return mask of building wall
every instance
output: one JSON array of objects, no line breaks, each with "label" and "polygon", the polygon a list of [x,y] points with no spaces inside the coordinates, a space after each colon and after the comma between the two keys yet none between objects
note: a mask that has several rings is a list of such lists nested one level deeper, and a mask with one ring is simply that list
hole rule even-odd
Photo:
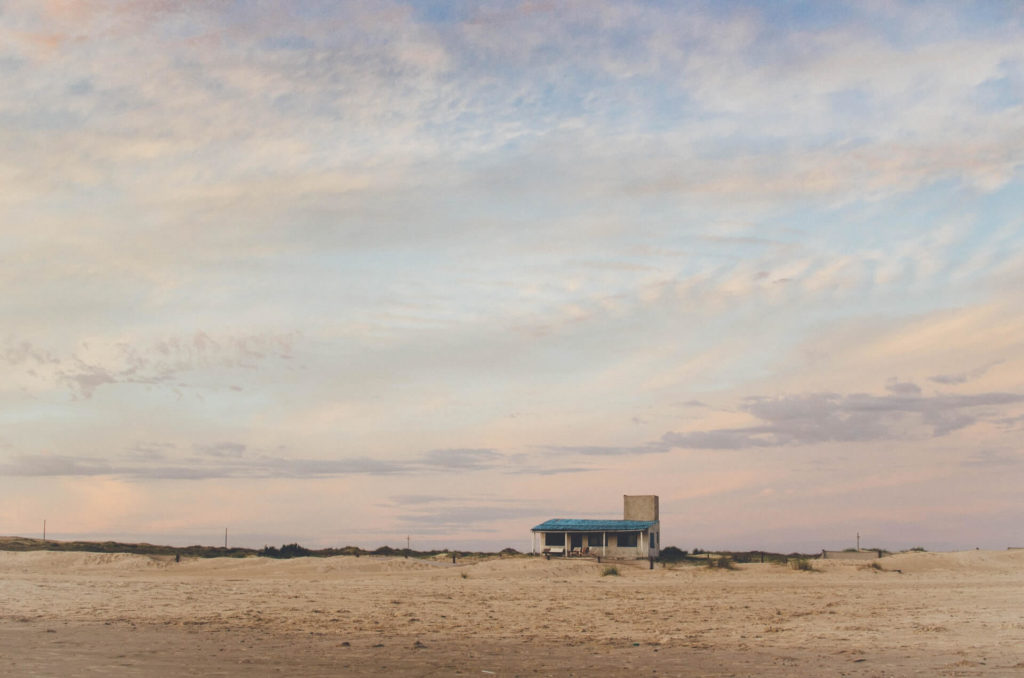
[{"label": "building wall", "polygon": [[631,558],[639,556],[639,546],[620,546],[618,542],[618,533],[612,532],[607,534],[607,546],[603,547],[599,535],[593,544],[589,543],[589,539],[585,538],[585,545],[589,545],[592,554],[600,554],[604,553],[607,557],[622,558]]},{"label": "building wall", "polygon": [[[607,545],[603,546],[601,534],[582,533],[582,546],[590,549],[589,555],[602,555],[608,558],[630,559],[639,558],[645,559],[650,556],[657,557],[660,552],[660,525],[656,525],[649,531],[642,533],[642,542],[638,534],[636,545],[619,545],[618,532],[607,532]],[[544,533],[538,533],[536,540],[536,553],[542,553],[545,545]],[[549,548],[556,549],[563,549],[564,533],[551,533],[559,535],[558,545]],[[655,541],[655,548],[651,549],[652,533]]]},{"label": "building wall", "polygon": [[624,503],[623,520],[632,520],[655,521],[660,520],[659,515],[659,499],[657,495],[623,495]]}]

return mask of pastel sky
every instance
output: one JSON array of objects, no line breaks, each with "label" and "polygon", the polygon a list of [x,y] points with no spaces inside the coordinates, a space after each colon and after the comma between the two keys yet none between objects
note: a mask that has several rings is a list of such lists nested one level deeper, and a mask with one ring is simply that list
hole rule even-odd
[{"label": "pastel sky", "polygon": [[803,551],[854,546],[943,549],[1024,546],[1024,10],[1018,2],[664,2],[619,0],[447,2],[0,0],[0,534],[55,537],[219,544],[227,527],[233,544],[375,545],[528,549],[531,526],[551,517],[620,518],[623,493],[660,495],[665,545]]}]

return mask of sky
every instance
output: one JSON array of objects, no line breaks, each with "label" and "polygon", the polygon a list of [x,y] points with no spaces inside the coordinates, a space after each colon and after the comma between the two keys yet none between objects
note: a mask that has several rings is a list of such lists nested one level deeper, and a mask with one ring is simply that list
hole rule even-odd
[{"label": "sky", "polygon": [[664,544],[685,548],[800,550],[861,546],[939,550],[1024,546],[1024,9],[1017,1],[700,2],[515,0],[430,2],[0,0],[0,534],[72,539],[112,539],[191,544],[280,544],[529,549],[531,526],[550,518],[621,518],[622,494],[659,494]]}]

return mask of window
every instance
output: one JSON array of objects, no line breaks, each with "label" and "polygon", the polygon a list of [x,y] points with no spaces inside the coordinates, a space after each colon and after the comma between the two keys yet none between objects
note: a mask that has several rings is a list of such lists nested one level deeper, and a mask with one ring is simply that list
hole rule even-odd
[{"label": "window", "polygon": [[587,538],[587,542],[590,549],[601,548],[604,544],[604,538],[602,533],[588,533]]},{"label": "window", "polygon": [[617,543],[618,547],[636,547],[638,542],[638,533],[634,532],[619,532],[617,535]]},{"label": "window", "polygon": [[565,547],[565,533],[545,533],[544,545],[548,547]]}]

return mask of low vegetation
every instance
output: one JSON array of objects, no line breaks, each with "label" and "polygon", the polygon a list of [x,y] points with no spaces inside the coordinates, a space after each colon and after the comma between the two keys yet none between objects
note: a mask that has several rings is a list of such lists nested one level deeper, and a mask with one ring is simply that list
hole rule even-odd
[{"label": "low vegetation", "polygon": [[811,562],[811,561],[805,558],[797,558],[789,560],[789,565],[792,569],[800,571],[816,571]]},{"label": "low vegetation", "polygon": [[[264,547],[260,549],[195,545],[180,547],[140,543],[42,540],[22,537],[2,537],[0,541],[0,550],[15,551],[73,551],[103,553],[130,553],[143,555],[188,557],[197,558],[257,556],[278,559],[301,557],[364,556],[378,556],[416,558],[477,559],[499,557],[524,557],[528,556],[509,546],[497,552],[477,552],[442,550],[420,550],[383,546],[373,549],[351,546],[311,549],[295,543]],[[663,566],[700,565],[731,570],[736,563],[786,563],[794,558],[810,559],[815,556],[796,553],[784,554],[761,551],[728,551],[710,552],[697,547],[689,552],[674,546],[667,546],[662,549],[658,560]],[[920,546],[910,550],[924,550]]]},{"label": "low vegetation", "polygon": [[707,560],[706,567],[713,569],[717,569],[736,570],[735,562],[730,555],[721,555]]},{"label": "low vegetation", "polygon": [[602,572],[602,576],[619,576],[620,573],[617,567],[613,566],[606,566]]},{"label": "low vegetation", "polygon": [[0,550],[11,551],[53,551],[103,553],[127,553],[145,555],[157,555],[191,557],[242,557],[256,555],[257,550],[245,548],[229,548],[195,545],[183,547],[177,547],[144,543],[126,543],[111,541],[98,542],[86,541],[57,541],[15,537],[0,539]]},{"label": "low vegetation", "polygon": [[688,552],[673,546],[669,546],[662,549],[659,557],[659,561],[665,563],[674,563],[683,562],[688,559]]},{"label": "low vegetation", "polygon": [[435,558],[439,556],[462,558],[513,557],[523,555],[511,546],[497,553],[452,551],[447,549],[419,551],[411,549],[401,549],[385,546],[370,550],[354,546],[347,546],[339,548],[309,549],[297,543],[285,544],[279,547],[265,546],[261,549],[234,547],[229,548],[197,545],[182,547],[138,543],[46,540],[20,537],[0,538],[0,550],[13,551],[63,551],[105,553],[126,553],[157,556],[174,556],[199,558],[256,556],[279,559],[302,557],[365,556],[385,556],[415,558]]},{"label": "low vegetation", "polygon": [[[665,565],[701,565],[711,567],[722,567],[727,570],[730,565],[752,563],[769,563],[781,565],[785,565],[793,558],[813,559],[817,555],[812,555],[796,553],[785,554],[765,551],[725,551],[711,552],[697,547],[688,553],[675,547],[668,546],[663,549],[658,560]],[[717,561],[722,558],[727,558],[728,565],[718,565]]]},{"label": "low vegetation", "polygon": [[[876,552],[882,555],[890,555],[891,553],[888,549],[870,548],[863,548],[859,549],[851,547],[843,549],[843,552],[851,553],[864,552]],[[910,550],[925,550],[921,547],[916,547]]]}]

